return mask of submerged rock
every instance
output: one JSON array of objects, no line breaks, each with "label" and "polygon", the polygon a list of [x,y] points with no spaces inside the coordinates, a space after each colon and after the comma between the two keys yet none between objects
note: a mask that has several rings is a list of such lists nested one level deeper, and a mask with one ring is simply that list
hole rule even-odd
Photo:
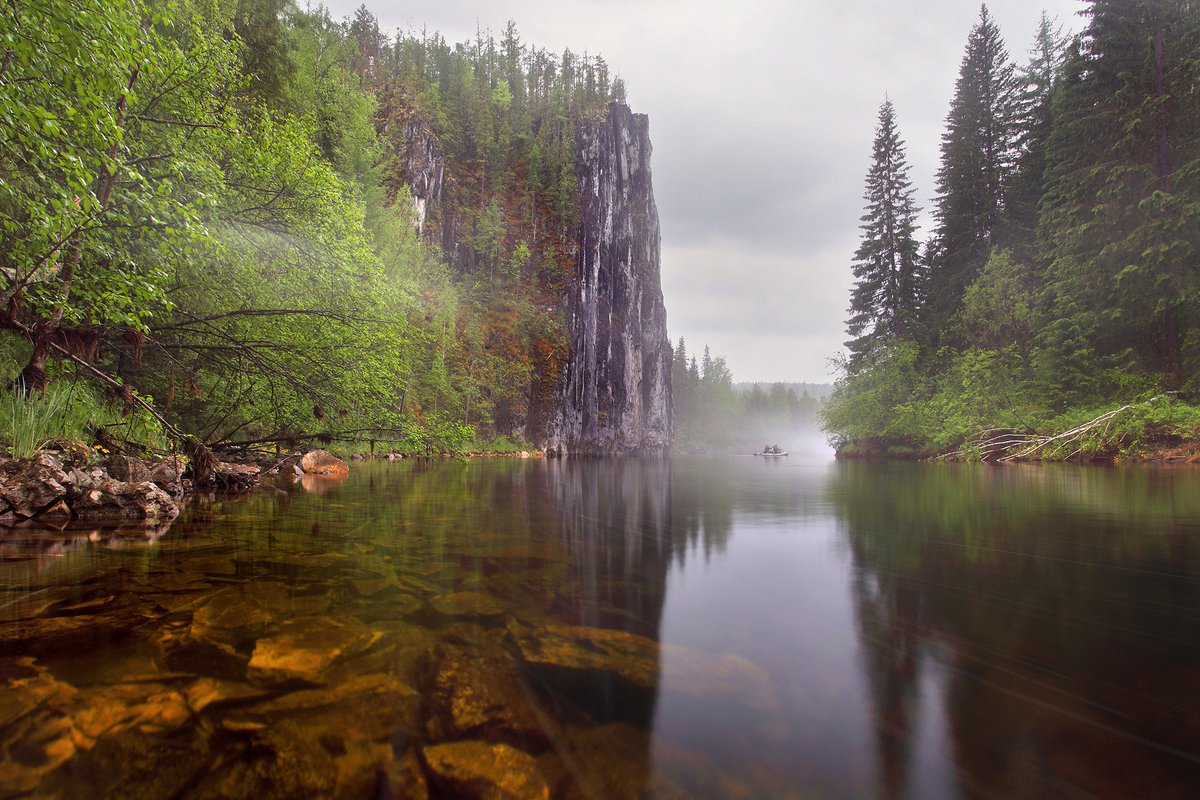
[{"label": "submerged rock", "polygon": [[611,629],[550,625],[528,628],[513,621],[508,624],[526,663],[538,667],[580,671],[596,670],[613,674],[634,687],[682,694],[711,702],[728,702],[759,710],[770,710],[778,707],[779,702],[772,680],[763,669],[742,656],[730,653],[714,654],[672,644],[661,644],[645,637],[623,631]]},{"label": "submerged rock", "polygon": [[479,592],[465,591],[452,594],[439,596],[431,600],[430,604],[438,613],[448,616],[477,616],[481,617],[496,616],[503,614],[506,610],[505,604],[491,595]]},{"label": "submerged rock", "polygon": [[351,618],[336,619],[326,616],[297,618],[284,622],[268,636],[257,641],[248,666],[248,679],[258,683],[267,683],[297,680],[309,683],[320,683],[326,670],[341,658],[363,651],[376,642],[383,635]]},{"label": "submerged rock", "polygon": [[485,654],[459,647],[442,645],[435,650],[432,659],[435,671],[431,687],[426,690],[429,708],[426,729],[431,741],[453,740],[488,733],[490,738],[497,736],[522,744],[528,741],[546,743],[547,735],[529,706],[530,690],[519,684],[517,665],[511,656],[501,648],[489,648]]},{"label": "submerged rock", "polygon": [[426,747],[423,751],[424,760],[435,781],[455,796],[475,800],[523,800],[550,799],[549,789],[533,757],[521,750],[504,744],[495,744],[479,741],[463,741]]}]

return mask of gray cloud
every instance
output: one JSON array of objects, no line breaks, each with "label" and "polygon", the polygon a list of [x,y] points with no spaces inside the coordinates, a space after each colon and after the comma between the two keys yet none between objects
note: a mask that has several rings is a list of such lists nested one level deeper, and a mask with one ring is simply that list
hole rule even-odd
[{"label": "gray cloud", "polygon": [[[978,18],[979,3],[960,0],[845,0],[835,3],[817,0],[498,0],[485,4],[462,0],[366,0],[384,30],[430,28],[453,42],[467,39],[478,26],[500,32],[508,19],[515,20],[525,41],[549,50],[599,53],[627,81],[632,108],[650,116],[655,187],[663,230],[663,280],[670,330],[699,351],[705,342],[726,359],[738,380],[826,380],[826,360],[841,347],[862,198],[877,109],[886,92],[895,104],[921,206],[930,206],[940,138],[967,36]],[[1043,8],[1077,31],[1079,0],[1006,0],[991,5],[1014,60],[1023,64]],[[331,14],[348,17],[362,0],[330,0]]]}]

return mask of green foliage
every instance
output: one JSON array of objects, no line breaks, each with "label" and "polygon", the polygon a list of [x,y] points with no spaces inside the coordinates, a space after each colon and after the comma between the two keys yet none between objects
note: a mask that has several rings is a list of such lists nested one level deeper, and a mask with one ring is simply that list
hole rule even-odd
[{"label": "green foliage", "polygon": [[[927,327],[916,351],[904,337],[883,333],[884,355],[859,369],[853,362],[826,409],[825,422],[833,440],[847,450],[878,453],[899,445],[927,452],[959,451],[988,429],[1049,436],[1133,403],[1110,421],[1038,452],[1041,457],[1115,457],[1196,436],[1189,409],[1174,402],[1143,403],[1167,392],[1194,393],[1200,361],[1200,274],[1195,267],[1200,242],[1200,142],[1192,133],[1200,123],[1200,95],[1196,91],[1196,53],[1200,51],[1200,11],[1192,4],[1090,0],[1087,29],[1064,48],[1062,35],[1043,16],[1019,101],[998,33],[986,12],[970,36],[943,142],[937,215],[923,315]],[[851,318],[852,336],[869,317]]]},{"label": "green foliage", "polygon": [[19,381],[10,388],[0,392],[0,440],[6,442],[10,456],[21,458],[33,456],[40,449],[53,442],[78,445],[88,445],[99,428],[105,428],[125,445],[161,452],[166,449],[166,440],[158,423],[142,409],[126,415],[104,402],[89,385],[80,381],[65,379],[53,383],[44,393],[26,392]]},{"label": "green foliage", "polygon": [[894,340],[870,353],[854,373],[848,373],[837,382],[821,413],[823,427],[830,432],[830,443],[837,448],[854,441],[867,448],[901,444],[919,444],[918,436],[923,429],[920,416],[923,387],[917,364],[919,349],[915,343],[905,340]]}]

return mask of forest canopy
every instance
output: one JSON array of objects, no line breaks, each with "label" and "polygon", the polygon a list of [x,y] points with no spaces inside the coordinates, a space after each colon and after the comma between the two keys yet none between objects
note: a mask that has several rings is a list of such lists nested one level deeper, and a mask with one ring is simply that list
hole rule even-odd
[{"label": "forest canopy", "polygon": [[[886,100],[881,107],[867,179],[861,243],[853,264],[856,281],[847,322],[849,354],[824,417],[826,429],[843,453],[955,453],[967,457],[1004,454],[987,443],[1032,441],[1082,424],[1087,430],[1042,454],[1116,456],[1130,448],[1200,439],[1200,413],[1196,406],[1200,360],[1200,70],[1200,6],[1155,0],[1088,0],[1083,31],[1071,36],[1043,15],[1025,64],[1014,62],[986,5],[968,37],[942,139],[931,235],[922,243],[915,239],[916,206],[900,130],[901,112]],[[1100,416],[1114,406],[1131,410],[1117,421]]]},{"label": "forest canopy", "polygon": [[[0,6],[0,293],[0,366],[9,396],[84,383],[129,410],[151,408],[167,423],[212,445],[305,439],[388,442],[395,448],[459,449],[476,437],[519,446],[525,423],[545,405],[565,358],[566,334],[558,297],[567,275],[576,209],[574,131],[579,120],[624,97],[624,85],[599,56],[546,52],[523,42],[515,25],[453,45],[434,32],[383,32],[365,6],[345,21],[286,0],[180,0],[114,3],[103,0],[43,0]],[[435,210],[416,202],[408,184],[405,132],[418,129],[435,143],[446,170],[445,190]]]}]

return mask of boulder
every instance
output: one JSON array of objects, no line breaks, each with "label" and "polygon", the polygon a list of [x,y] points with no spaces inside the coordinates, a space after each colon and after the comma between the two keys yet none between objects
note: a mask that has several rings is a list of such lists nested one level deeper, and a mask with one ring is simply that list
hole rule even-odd
[{"label": "boulder", "polygon": [[0,464],[0,512],[7,510],[20,517],[29,518],[54,505],[67,496],[67,477],[57,460],[45,453],[35,458],[11,460]]},{"label": "boulder", "polygon": [[97,522],[115,522],[144,521],[154,523],[174,520],[180,510],[171,497],[159,487],[150,482],[126,483],[109,479],[100,481],[79,491],[71,504],[78,519]]},{"label": "boulder", "polygon": [[113,454],[108,458],[106,466],[109,476],[118,481],[129,483],[152,482],[151,472],[145,463],[138,459],[122,454]]},{"label": "boulder", "polygon": [[181,477],[183,464],[175,459],[169,459],[150,465],[148,480],[174,496],[179,496],[182,492]]},{"label": "boulder", "polygon": [[348,465],[340,459],[324,450],[314,450],[304,454],[299,465],[306,474],[343,476],[348,473]]},{"label": "boulder", "polygon": [[484,800],[531,800],[550,797],[549,788],[539,771],[535,759],[523,751],[504,744],[493,744],[481,741],[461,741],[427,747],[423,751],[424,760],[435,781],[456,797]]}]

